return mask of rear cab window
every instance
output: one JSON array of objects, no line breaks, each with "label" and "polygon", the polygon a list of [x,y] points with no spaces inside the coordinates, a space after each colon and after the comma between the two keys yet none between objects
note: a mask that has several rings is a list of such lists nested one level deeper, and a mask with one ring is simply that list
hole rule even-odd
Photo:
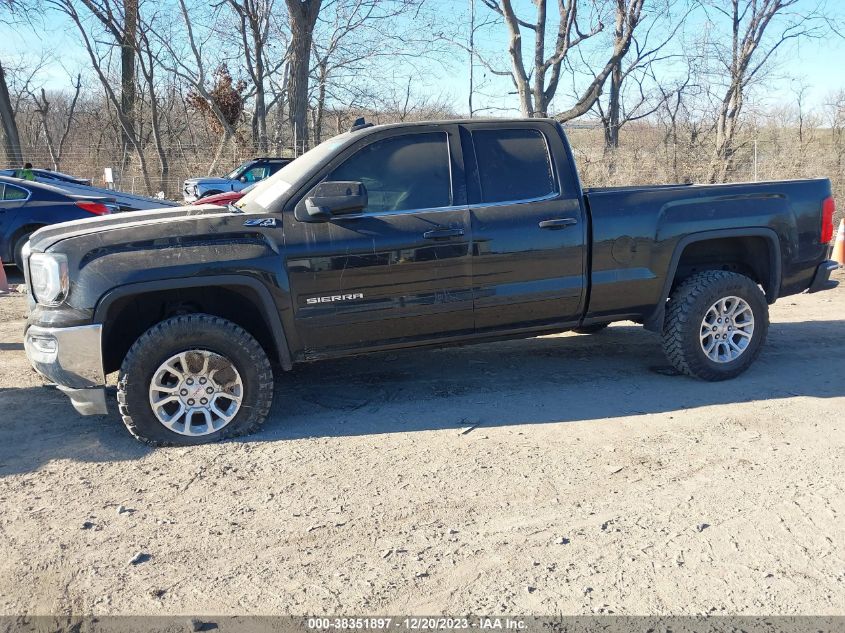
[{"label": "rear cab window", "polygon": [[535,128],[472,130],[471,135],[474,147],[481,189],[480,194],[481,202],[489,204],[526,201],[551,197],[559,193],[547,141],[544,135]]}]

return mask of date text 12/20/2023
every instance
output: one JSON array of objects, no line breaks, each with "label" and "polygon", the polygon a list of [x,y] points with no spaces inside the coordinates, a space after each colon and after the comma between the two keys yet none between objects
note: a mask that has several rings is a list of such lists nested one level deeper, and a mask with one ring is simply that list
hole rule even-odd
[{"label": "date text 12/20/2023", "polygon": [[408,617],[402,618],[380,617],[313,617],[307,619],[307,629],[312,630],[388,630],[398,628],[408,630],[437,631],[460,630],[504,630],[521,631],[527,628],[525,621],[517,618],[503,617],[477,617],[472,619],[464,617]]}]

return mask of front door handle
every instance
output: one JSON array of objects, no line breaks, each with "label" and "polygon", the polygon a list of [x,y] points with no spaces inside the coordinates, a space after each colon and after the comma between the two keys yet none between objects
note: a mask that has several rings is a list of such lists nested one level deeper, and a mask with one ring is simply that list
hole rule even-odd
[{"label": "front door handle", "polygon": [[426,239],[430,239],[435,240],[463,236],[465,231],[461,228],[437,228],[425,232],[422,236]]},{"label": "front door handle", "polygon": [[577,224],[577,219],[573,218],[560,218],[554,219],[540,221],[538,225],[540,229],[560,229]]}]

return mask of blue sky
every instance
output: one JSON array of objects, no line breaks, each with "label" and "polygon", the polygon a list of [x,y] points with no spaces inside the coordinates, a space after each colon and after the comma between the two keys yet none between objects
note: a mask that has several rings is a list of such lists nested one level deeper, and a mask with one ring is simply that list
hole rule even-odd
[{"label": "blue sky", "polygon": [[[809,86],[808,100],[811,107],[821,105],[830,92],[845,88],[845,39],[832,35],[820,39],[803,40],[784,49],[777,58],[775,70],[756,94],[757,101],[766,104],[794,101],[793,87],[799,79]],[[6,65],[22,58],[34,65],[44,52],[52,58],[39,75],[40,82],[51,88],[69,87],[70,80],[63,67],[74,73],[87,65],[87,56],[80,44],[72,26],[48,13],[44,17],[44,28],[39,37],[28,28],[0,25],[0,53]],[[427,65],[427,70],[415,84],[416,95],[435,94],[448,96],[458,112],[465,112],[467,99],[467,56],[457,49],[446,68],[438,64]],[[476,105],[505,108],[504,112],[514,113],[518,105],[508,80],[493,77],[488,74],[487,97],[476,96]],[[508,61],[504,55],[492,51],[502,51],[506,36],[503,25],[480,34],[478,46],[497,67],[506,69]],[[449,19],[465,20],[469,0],[430,0],[432,9]],[[700,13],[688,23],[684,34],[678,34],[678,42],[696,36],[696,31],[702,29],[706,18]],[[564,79],[555,105],[561,110],[568,105],[572,82]],[[515,0],[523,18],[530,19],[532,14],[529,0]],[[800,0],[797,11],[807,11],[818,4],[818,0]],[[556,3],[550,2],[549,22],[553,24],[555,19],[552,10]],[[589,53],[602,45],[597,37],[592,48],[584,48]],[[485,15],[486,9],[478,5],[477,15]],[[671,74],[674,70],[670,64],[661,71]],[[845,9],[837,1],[831,5],[837,10]],[[484,75],[484,68],[477,67],[476,75]],[[530,40],[525,43],[527,55],[531,47]]]}]

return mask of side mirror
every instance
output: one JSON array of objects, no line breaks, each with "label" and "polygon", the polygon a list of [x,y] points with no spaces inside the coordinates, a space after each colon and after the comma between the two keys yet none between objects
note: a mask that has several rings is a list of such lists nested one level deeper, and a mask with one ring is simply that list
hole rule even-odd
[{"label": "side mirror", "polygon": [[317,219],[326,219],[330,217],[358,213],[368,206],[368,195],[365,187],[362,182],[348,181],[327,181],[317,185],[305,202],[306,209],[310,217]]}]

